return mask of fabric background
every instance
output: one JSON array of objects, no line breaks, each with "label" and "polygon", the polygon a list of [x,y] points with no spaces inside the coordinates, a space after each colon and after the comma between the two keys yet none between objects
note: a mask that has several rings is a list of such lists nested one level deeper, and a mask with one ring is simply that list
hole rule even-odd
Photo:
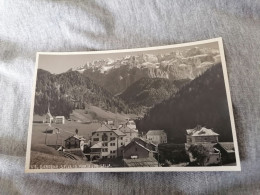
[{"label": "fabric background", "polygon": [[[206,0],[194,1],[181,0],[169,1],[160,0],[156,1],[148,0],[87,1],[79,0],[70,1],[52,0],[0,0],[0,125],[0,194],[256,194],[260,193],[259,129],[260,125],[260,77],[260,1],[241,0],[211,1]],[[211,172],[135,173],[73,173],[41,174],[24,174],[27,135],[32,85],[35,62],[35,55],[37,51],[84,51],[118,49],[157,46],[202,40],[217,37],[223,37],[223,39],[236,123],[242,170],[241,172]]]}]

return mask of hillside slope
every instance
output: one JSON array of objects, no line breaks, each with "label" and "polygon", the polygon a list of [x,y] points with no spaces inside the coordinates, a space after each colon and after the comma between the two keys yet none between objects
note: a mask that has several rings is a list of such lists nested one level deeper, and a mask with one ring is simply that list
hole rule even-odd
[{"label": "hillside slope", "polygon": [[87,104],[97,106],[106,110],[122,112],[127,113],[129,110],[127,105],[119,98],[114,96],[106,90],[95,83],[92,80],[78,72],[73,71],[60,74],[56,75],[50,73],[44,70],[39,69],[37,75],[36,89],[35,98],[35,106],[34,110],[35,114],[41,115],[46,113],[49,103],[51,113],[55,115],[65,115],[67,118],[74,108],[73,102],[78,101],[83,107]]},{"label": "hillside slope", "polygon": [[185,130],[188,129],[193,128],[198,125],[201,125],[211,129],[220,134],[219,139],[221,141],[232,141],[232,135],[229,114],[222,69],[221,64],[218,64],[205,72],[205,73],[184,86],[175,96],[157,105],[149,111],[143,119],[137,122],[137,126],[141,131],[145,132],[151,129],[165,129],[168,135],[168,139],[170,142],[181,143],[185,142]]},{"label": "hillside slope", "polygon": [[173,81],[167,79],[159,78],[141,78],[141,79],[134,83],[129,87],[121,94],[118,96],[120,97],[131,106],[140,106],[151,107],[167,99],[176,93],[180,87],[181,87],[186,83],[188,83],[188,80],[183,81],[181,85]]}]

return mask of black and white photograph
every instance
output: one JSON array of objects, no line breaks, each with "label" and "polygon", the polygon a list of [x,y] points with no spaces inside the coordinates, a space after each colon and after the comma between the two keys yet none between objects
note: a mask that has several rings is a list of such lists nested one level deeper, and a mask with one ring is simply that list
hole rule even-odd
[{"label": "black and white photograph", "polygon": [[29,126],[25,172],[117,172],[150,171],[241,171],[233,112],[222,40],[221,37],[209,40],[173,45],[134,49],[63,53],[53,52],[43,52],[37,53],[37,57]]}]

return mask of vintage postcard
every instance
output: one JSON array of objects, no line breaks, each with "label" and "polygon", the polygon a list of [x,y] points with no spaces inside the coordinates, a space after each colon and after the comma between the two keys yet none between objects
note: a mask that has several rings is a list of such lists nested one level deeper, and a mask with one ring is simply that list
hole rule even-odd
[{"label": "vintage postcard", "polygon": [[25,171],[29,173],[40,172],[123,172],[166,171],[241,171],[233,112],[222,40],[221,38],[207,40],[182,44],[145,48],[91,52],[55,53],[37,52],[35,77],[29,125],[28,140]]}]

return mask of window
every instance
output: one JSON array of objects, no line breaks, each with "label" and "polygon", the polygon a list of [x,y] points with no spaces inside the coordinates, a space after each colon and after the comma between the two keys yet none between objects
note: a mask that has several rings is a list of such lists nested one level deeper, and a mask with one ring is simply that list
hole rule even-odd
[{"label": "window", "polygon": [[110,143],[110,146],[115,146],[115,143]]},{"label": "window", "polygon": [[137,151],[137,148],[135,148],[135,151]]},{"label": "window", "polygon": [[110,137],[111,142],[113,140],[115,140],[115,137]]},{"label": "window", "polygon": [[112,136],[112,133],[109,134]]},{"label": "window", "polygon": [[103,143],[102,146],[108,146],[108,144],[107,143]]},{"label": "window", "polygon": [[121,147],[123,144],[123,142],[121,142]]},{"label": "window", "polygon": [[99,134],[96,135],[99,136]]},{"label": "window", "polygon": [[110,152],[111,154],[115,154],[117,152],[115,150],[111,150]]},{"label": "window", "polygon": [[103,152],[108,152],[108,149],[107,148],[103,148],[102,151]]},{"label": "window", "polygon": [[107,141],[108,140],[108,136],[104,133],[102,136],[102,141]]},{"label": "window", "polygon": [[93,138],[93,141],[99,141],[99,138]]},{"label": "window", "polygon": [[123,140],[123,137],[121,137],[121,140]]}]

